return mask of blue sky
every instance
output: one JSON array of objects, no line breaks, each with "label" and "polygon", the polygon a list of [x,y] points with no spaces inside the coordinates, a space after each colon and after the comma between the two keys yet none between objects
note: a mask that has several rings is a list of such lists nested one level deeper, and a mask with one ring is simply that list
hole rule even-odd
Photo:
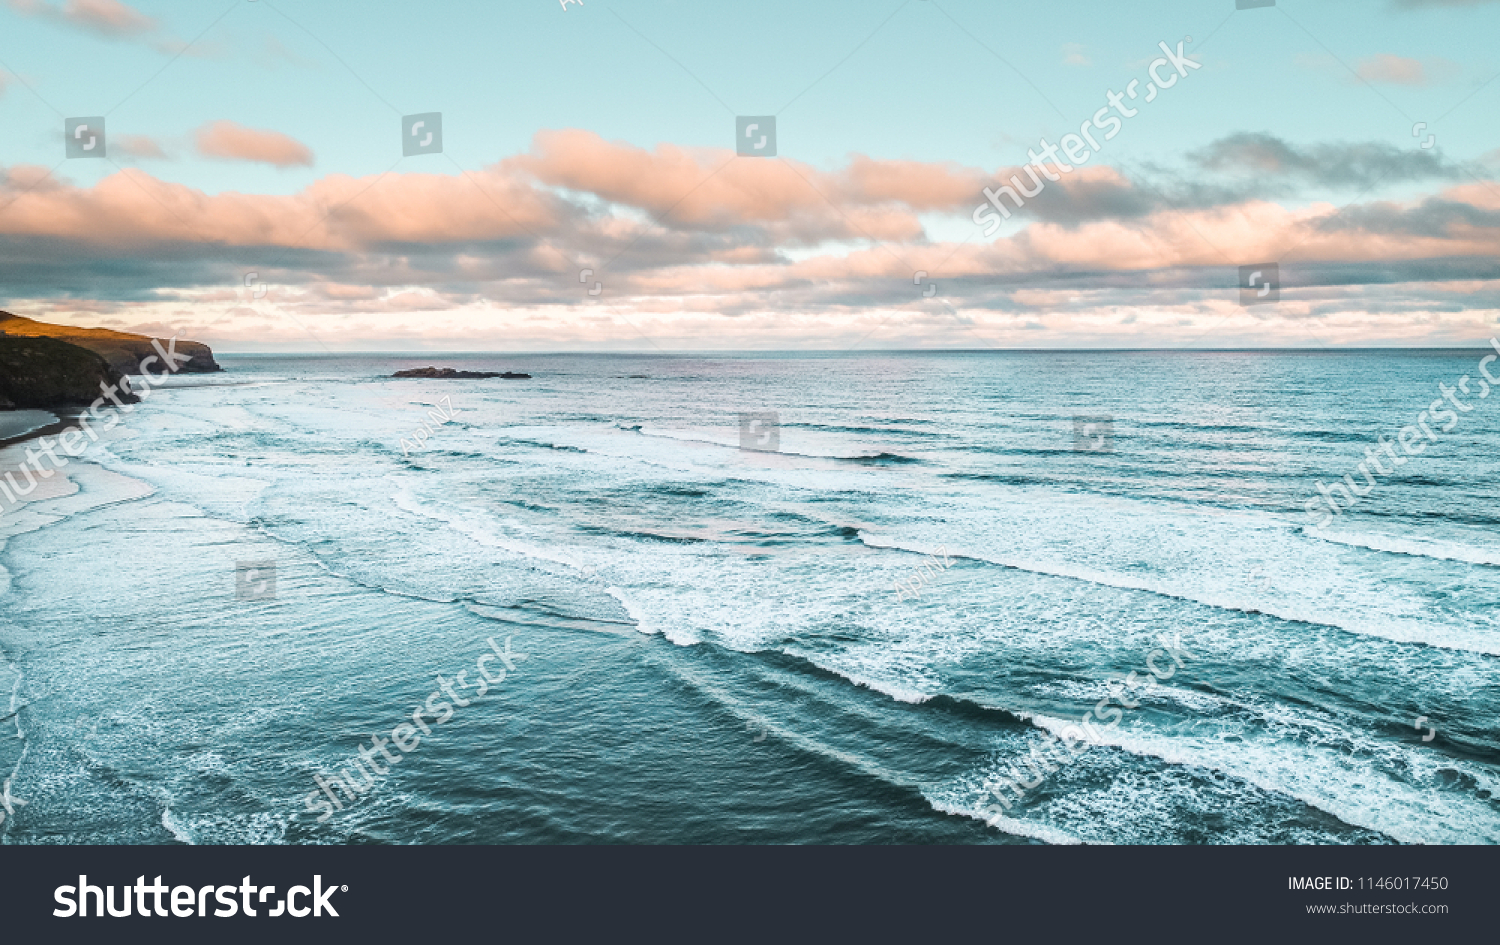
[{"label": "blue sky", "polygon": [[[1495,129],[1500,3],[1283,3],[1237,12],[1232,1],[1042,6],[946,1],[696,3],[529,0],[509,3],[147,2],[104,0],[0,0],[0,125],[6,132],[0,167],[11,170],[10,198],[41,200],[20,168],[50,169],[60,163],[62,116],[107,114],[112,161],[67,161],[53,173],[83,198],[129,171],[196,193],[294,197],[332,178],[441,174],[458,181],[533,150],[538,132],[575,129],[636,149],[732,149],[736,114],[777,114],[779,158],[834,176],[857,158],[993,171],[1025,163],[1027,148],[1073,130],[1146,69],[1161,41],[1184,46],[1202,65],[1135,117],[1091,159],[1182,207],[1182,196],[1206,185],[1205,151],[1233,136],[1264,135],[1333,166],[1340,146],[1382,147],[1408,155],[1432,132],[1448,172],[1394,174],[1369,187],[1373,174],[1328,174],[1261,196],[1285,210],[1422,201],[1453,185],[1494,186]],[[162,286],[162,271],[143,266],[139,286],[120,279],[33,286],[0,304],[57,321],[108,314],[122,325],[172,321],[159,307],[163,287],[188,300],[221,279],[185,263],[177,286]],[[311,151],[310,164],[205,157],[196,135],[216,121],[283,136]],[[547,196],[587,210],[598,237],[615,222],[646,227],[652,208],[546,179]],[[953,245],[975,236],[967,211],[955,205],[908,207],[923,224],[912,246]],[[442,111],[445,155],[400,156],[400,115]],[[856,255],[872,241],[828,235],[780,240],[781,262]],[[453,313],[482,300],[511,312],[580,303],[484,290],[455,293]],[[1439,292],[1427,310],[1492,310],[1493,285],[1460,299]],[[843,300],[800,298],[797,311],[825,315],[859,308],[862,292],[851,287]],[[278,285],[348,281],[306,261]],[[451,253],[512,252],[515,234],[497,232]],[[1217,170],[1242,180],[1257,176],[1256,160],[1239,156]],[[953,298],[956,311],[997,312],[995,298]],[[127,154],[128,135],[150,142],[165,158]],[[1022,238],[1036,222],[1017,216],[998,239]],[[1180,267],[1142,266],[1133,293],[1150,293],[1151,273]],[[1440,330],[1424,340],[1443,344],[1476,339],[1471,325],[1462,337]],[[1425,339],[1375,330],[1372,343],[1418,343]],[[12,230],[0,210],[0,235],[20,242],[36,231]],[[564,347],[588,341],[565,330],[552,340]],[[1488,284],[1488,267],[1453,275]],[[432,280],[415,279],[405,289],[443,290]],[[832,326],[808,344],[838,343]],[[568,256],[581,259],[590,238],[580,237]],[[213,313],[222,332],[239,316]],[[7,266],[25,265],[25,253],[10,253]],[[1170,332],[1140,339],[1171,343]],[[615,297],[627,307],[641,292]],[[761,232],[745,245],[778,238]],[[1359,340],[1345,331],[1331,343]]]}]

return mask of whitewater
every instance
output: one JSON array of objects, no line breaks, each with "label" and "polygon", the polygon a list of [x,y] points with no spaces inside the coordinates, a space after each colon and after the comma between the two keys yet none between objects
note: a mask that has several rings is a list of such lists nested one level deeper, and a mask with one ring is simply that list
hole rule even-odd
[{"label": "whitewater", "polygon": [[[1500,841],[1500,515],[1500,404],[1480,403],[1457,431],[1325,529],[1311,527],[1302,506],[1435,385],[1471,368],[1472,351],[1317,352],[1002,352],[716,355],[220,356],[225,375],[175,377],[0,523],[0,773],[26,802],[0,824],[3,843],[790,843],[1492,843]],[[528,659],[502,688],[435,729],[366,799],[320,821],[307,804],[309,789],[438,688],[437,677],[507,636]],[[1136,691],[1117,724],[996,819],[989,791],[1036,743],[1112,696],[1167,634],[1191,655],[1171,678]],[[532,380],[391,379],[395,370],[432,365],[530,372]],[[779,450],[741,450],[741,413],[777,415]],[[1073,418],[1112,418],[1104,449],[1080,448]],[[914,595],[894,588],[940,550],[946,561]],[[446,417],[415,450],[411,435],[435,409]],[[23,443],[0,449],[0,470],[15,468]]]}]

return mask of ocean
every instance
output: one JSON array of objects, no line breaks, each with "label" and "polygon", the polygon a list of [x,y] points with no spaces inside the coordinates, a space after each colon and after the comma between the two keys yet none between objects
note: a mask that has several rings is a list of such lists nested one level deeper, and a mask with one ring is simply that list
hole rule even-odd
[{"label": "ocean", "polygon": [[[173,377],[63,471],[72,485],[0,515],[0,741],[0,773],[10,780],[3,843],[777,843],[1486,844],[1500,841],[1500,397],[1479,396],[1478,349],[661,355],[220,356],[225,374]],[[1355,468],[1467,374],[1466,411],[1372,485]],[[530,372],[532,380],[394,380],[394,370],[431,365]],[[1347,473],[1369,494],[1319,527],[1306,504]],[[480,697],[473,677],[503,668],[481,658],[509,645],[516,656]],[[405,724],[407,751],[382,757],[372,746]],[[371,776],[358,791],[332,781],[359,768]],[[0,452],[11,469],[25,443]]]}]

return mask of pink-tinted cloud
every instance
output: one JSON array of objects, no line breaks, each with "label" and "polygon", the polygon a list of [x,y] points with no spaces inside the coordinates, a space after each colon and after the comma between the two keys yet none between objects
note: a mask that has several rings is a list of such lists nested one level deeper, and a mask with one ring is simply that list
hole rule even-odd
[{"label": "pink-tinted cloud", "polygon": [[121,134],[112,136],[109,143],[111,153],[137,158],[164,160],[169,160],[169,156],[158,142],[150,136]]},{"label": "pink-tinted cloud", "polygon": [[140,43],[166,55],[185,55],[197,58],[216,58],[227,54],[227,48],[212,41],[200,41],[190,45],[182,40],[163,33],[159,21],[118,0],[65,0],[61,4],[47,0],[0,0],[4,4],[19,14],[44,20],[103,39]]},{"label": "pink-tinted cloud", "polygon": [[329,283],[313,286],[314,290],[322,294],[324,298],[339,300],[363,300],[374,299],[377,294],[374,288],[370,286],[348,285]]},{"label": "pink-tinted cloud", "polygon": [[20,14],[47,19],[83,30],[96,35],[112,39],[132,38],[152,32],[159,26],[156,20],[117,0],[66,0],[60,5],[38,0],[7,0],[8,6]]},{"label": "pink-tinted cloud", "polygon": [[591,193],[609,201],[636,207],[661,215],[669,213],[675,222],[700,225],[731,225],[739,222],[785,220],[801,210],[813,207],[819,197],[777,160],[736,160],[732,153],[715,149],[687,149],[661,144],[654,152],[615,142],[608,142],[590,131],[571,130],[539,132],[532,154],[513,159],[513,163],[546,184]]},{"label": "pink-tinted cloud", "polygon": [[414,174],[359,178],[331,174],[295,195],[209,194],[183,185],[165,182],[133,167],[107,177],[86,189],[48,178],[45,167],[11,167],[0,184],[0,194],[16,197],[7,212],[0,215],[0,235],[30,234],[80,241],[93,247],[127,249],[145,244],[171,243],[191,238],[234,246],[294,246],[352,252],[383,242],[450,242],[503,239],[550,229],[557,220],[556,200],[494,173],[474,175],[482,190],[466,177]]},{"label": "pink-tinted cloud", "polygon": [[939,210],[956,210],[973,200],[986,178],[981,170],[946,164],[875,160],[855,155],[844,170],[830,174],[793,160],[737,158],[730,150],[686,149],[664,144],[651,151],[618,142],[609,142],[589,131],[567,130],[538,133],[532,153],[505,162],[550,186],[593,194],[607,201],[642,209],[675,227],[720,230],[752,223],[767,227],[779,242],[814,243],[827,239],[912,239],[923,231],[917,213]]},{"label": "pink-tinted cloud", "polygon": [[[180,241],[190,232],[199,239],[232,246],[282,246],[359,253],[394,243],[437,245],[517,239],[541,269],[558,270],[585,245],[616,247],[609,256],[650,235],[666,267],[714,265],[738,273],[760,268],[794,278],[904,277],[898,256],[950,272],[1021,271],[1069,266],[1097,270],[1133,270],[1229,264],[1233,258],[1275,258],[1291,244],[1303,259],[1362,261],[1493,255],[1497,233],[1478,216],[1446,222],[1401,221],[1416,205],[1368,204],[1369,220],[1319,204],[1293,211],[1260,199],[1197,209],[1162,208],[1138,216],[1057,223],[1034,221],[1006,240],[972,242],[944,265],[943,258],[958,247],[927,244],[917,212],[967,214],[985,177],[975,169],[854,157],[838,171],[791,170],[774,160],[736,160],[713,178],[671,176],[672,170],[702,166],[684,151],[626,149],[579,132],[580,147],[536,152],[469,175],[401,174],[362,178],[328,175],[294,195],[209,194],[129,168],[85,189],[47,178],[43,168],[12,167],[0,187],[14,202],[0,220],[0,236],[47,236],[126,251],[148,244]],[[682,203],[660,226],[586,210],[543,185],[564,186],[608,201],[646,207],[675,198]],[[789,267],[777,248],[808,241],[820,232],[825,240],[862,232],[904,247],[821,255]],[[1072,197],[1129,186],[1129,181],[1112,167],[1080,168],[1048,190]],[[760,229],[762,238],[728,243],[691,237],[701,220]],[[1490,210],[1497,199],[1489,185],[1471,184],[1444,190],[1443,202]],[[727,286],[741,277],[704,276],[691,277]],[[608,159],[624,156],[624,168]]]},{"label": "pink-tinted cloud", "polygon": [[875,160],[854,154],[847,169],[838,176],[841,195],[848,199],[863,203],[888,202],[905,206],[920,212],[961,209],[974,202],[976,196],[988,180],[981,170],[949,163],[941,164],[895,160]]},{"label": "pink-tinted cloud", "polygon": [[[731,315],[755,326],[798,314],[814,322],[864,319],[871,311],[925,304],[912,274],[924,269],[953,309],[1056,326],[1038,311],[1116,305],[1144,323],[1180,303],[1190,312],[1218,311],[1203,299],[1231,295],[1237,264],[1279,259],[1290,282],[1283,308],[1311,312],[1366,272],[1371,286],[1461,280],[1472,284],[1476,310],[1493,294],[1500,194],[1489,184],[1467,183],[1409,202],[1287,205],[1241,195],[1209,202],[1144,200],[1136,182],[1110,166],[1082,167],[1052,183],[999,239],[963,238],[981,187],[1015,171],[852,156],[841,166],[824,169],[782,160],[742,159],[723,151],[625,146],[579,130],[540,134],[531,151],[468,174],[410,173],[355,178],[329,174],[294,194],[205,193],[131,168],[81,188],[29,167],[0,172],[0,247],[7,247],[7,268],[39,285],[38,267],[52,266],[60,279],[79,278],[78,297],[119,276],[119,257],[157,268],[136,279],[156,301],[129,303],[170,318],[168,305],[219,305],[226,290],[243,303],[242,273],[254,269],[274,292],[257,303],[303,318],[466,312],[479,320],[500,311],[545,321],[559,311],[613,323],[576,280],[578,268],[591,267],[605,286],[604,301],[645,324]],[[960,234],[933,243],[922,221],[943,215],[961,226]],[[1418,310],[1423,301],[1377,295],[1373,290],[1357,304]]]},{"label": "pink-tinted cloud", "polygon": [[199,153],[212,158],[269,164],[281,168],[313,165],[313,153],[309,148],[289,136],[275,131],[250,129],[225,119],[204,125],[196,131],[196,142]]},{"label": "pink-tinted cloud", "polygon": [[1356,68],[1357,75],[1366,81],[1415,86],[1425,85],[1430,81],[1422,61],[1388,54],[1380,54],[1359,61]]},{"label": "pink-tinted cloud", "polygon": [[1081,66],[1089,66],[1091,62],[1084,53],[1084,47],[1077,43],[1065,43],[1062,47],[1063,56],[1062,63],[1066,65]]}]

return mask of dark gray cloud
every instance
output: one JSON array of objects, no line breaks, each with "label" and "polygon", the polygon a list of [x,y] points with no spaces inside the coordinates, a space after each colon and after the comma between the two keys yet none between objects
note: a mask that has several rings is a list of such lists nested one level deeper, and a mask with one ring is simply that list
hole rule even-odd
[{"label": "dark gray cloud", "polygon": [[[1161,197],[1136,182],[1123,178],[1116,180],[1086,179],[1064,176],[1060,182],[1048,184],[1042,192],[1029,200],[1020,212],[1037,220],[1069,226],[1079,225],[1101,219],[1139,219],[1161,209],[1164,204]],[[1018,172],[1020,181],[1030,188],[1032,182],[1027,175]],[[1010,200],[1002,196],[1008,207]]]},{"label": "dark gray cloud", "polygon": [[1244,132],[1222,138],[1186,156],[1193,166],[1206,171],[1239,175],[1251,175],[1262,181],[1332,188],[1363,188],[1403,182],[1462,179],[1465,175],[1460,166],[1446,160],[1437,149],[1401,148],[1376,142],[1316,144],[1299,148],[1276,136],[1262,132]]},{"label": "dark gray cloud", "polygon": [[[1224,137],[1186,155],[1186,168],[1146,162],[1139,166],[1115,165],[1122,175],[1118,180],[1087,179],[1065,174],[1060,182],[1052,183],[1012,214],[1071,227],[1099,220],[1137,220],[1162,211],[1204,209],[1232,205],[1255,199],[1269,200],[1335,191],[1370,190],[1406,183],[1473,179],[1460,164],[1447,160],[1437,149],[1401,148],[1378,142],[1328,142],[1299,146],[1266,132],[1247,132]],[[1030,177],[1019,173],[1022,184],[1031,185]]]},{"label": "dark gray cloud", "polygon": [[1466,203],[1435,197],[1425,200],[1413,207],[1403,207],[1387,203],[1374,203],[1349,208],[1321,228],[1326,232],[1355,230],[1440,239],[1452,238],[1456,233],[1469,228],[1500,229],[1500,212]]}]

